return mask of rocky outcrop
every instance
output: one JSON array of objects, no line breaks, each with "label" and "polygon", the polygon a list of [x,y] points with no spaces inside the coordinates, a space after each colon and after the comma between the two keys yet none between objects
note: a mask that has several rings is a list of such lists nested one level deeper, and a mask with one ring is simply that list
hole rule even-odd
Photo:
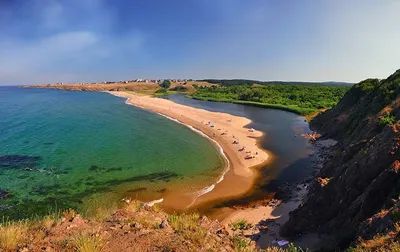
[{"label": "rocky outcrop", "polygon": [[294,236],[303,232],[316,231],[329,237],[323,241],[324,247],[331,249],[347,246],[362,234],[361,225],[378,213],[392,207],[398,199],[400,190],[400,153],[397,149],[400,145],[400,124],[398,120],[400,116],[400,69],[386,80],[369,79],[356,84],[335,107],[318,116],[311,122],[311,126],[321,134],[323,138],[333,138],[339,141],[333,148],[317,179],[311,184],[310,189],[304,204],[290,214],[290,220],[282,227],[281,234],[288,236]]}]

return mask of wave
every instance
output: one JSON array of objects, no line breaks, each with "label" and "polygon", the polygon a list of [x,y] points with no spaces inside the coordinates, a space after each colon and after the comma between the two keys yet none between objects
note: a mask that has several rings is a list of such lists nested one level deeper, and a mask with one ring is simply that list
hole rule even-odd
[{"label": "wave", "polygon": [[[218,180],[213,184],[202,189],[194,193],[195,198],[194,199],[192,203],[187,206],[187,208],[188,208],[194,204],[197,199],[201,196],[206,194],[210,192],[214,189],[216,185],[223,181],[225,174],[229,171],[230,167],[230,163],[221,146],[218,142],[211,138],[207,135],[206,134],[190,125],[186,124],[182,122],[177,119],[173,118],[161,113],[157,112],[155,112],[155,113],[168,119],[178,123],[187,127],[198,134],[206,138],[217,146],[219,151],[221,155],[224,159],[226,163],[227,164],[225,169],[222,173]],[[129,103],[129,102],[131,98],[127,98],[125,102],[126,104],[138,107],[144,109],[146,109],[144,107],[134,104]],[[163,199],[161,199],[162,203]],[[149,202],[150,203],[154,201]],[[160,202],[155,202],[158,203]]]}]

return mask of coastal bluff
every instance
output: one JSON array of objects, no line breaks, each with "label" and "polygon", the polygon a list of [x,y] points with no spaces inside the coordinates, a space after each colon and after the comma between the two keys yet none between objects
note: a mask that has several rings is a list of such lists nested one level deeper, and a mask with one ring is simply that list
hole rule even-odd
[{"label": "coastal bluff", "polygon": [[380,236],[382,246],[396,240],[400,234],[398,226],[400,210],[399,194],[400,190],[400,148],[400,69],[393,74],[384,80],[368,79],[357,84],[351,89],[335,107],[316,117],[311,123],[312,128],[322,134],[322,138],[332,138],[338,140],[337,144],[331,149],[320,173],[311,185],[304,203],[297,209],[290,214],[290,220],[282,227],[281,234],[288,236],[293,236],[307,232],[317,232],[324,238],[321,245],[327,249],[346,248],[350,245],[355,246],[362,244],[370,248],[377,244],[374,238]]}]

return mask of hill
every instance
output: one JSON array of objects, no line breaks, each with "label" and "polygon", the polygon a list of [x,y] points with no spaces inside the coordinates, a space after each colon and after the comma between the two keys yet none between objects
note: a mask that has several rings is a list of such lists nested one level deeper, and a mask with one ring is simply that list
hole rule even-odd
[{"label": "hill", "polygon": [[326,237],[321,245],[328,249],[345,248],[350,245],[370,251],[382,248],[384,252],[391,249],[389,245],[400,237],[400,203],[399,199],[400,185],[400,153],[398,148],[400,144],[400,69],[385,80],[367,79],[353,86],[345,95],[336,106],[313,119],[311,123],[312,128],[322,134],[322,138],[333,138],[339,141],[331,150],[324,165],[317,178],[312,184],[304,204],[291,213],[290,219],[281,231],[283,235],[292,236],[307,232],[316,232]]},{"label": "hill", "polygon": [[325,82],[310,82],[288,81],[259,81],[255,80],[239,79],[204,79],[198,81],[205,82],[206,82],[223,86],[245,85],[251,85],[255,84],[262,85],[279,84],[290,85],[315,85],[313,86],[321,85],[325,86],[329,85],[338,86],[347,86],[349,87],[355,84],[354,83],[342,82],[329,81]]}]

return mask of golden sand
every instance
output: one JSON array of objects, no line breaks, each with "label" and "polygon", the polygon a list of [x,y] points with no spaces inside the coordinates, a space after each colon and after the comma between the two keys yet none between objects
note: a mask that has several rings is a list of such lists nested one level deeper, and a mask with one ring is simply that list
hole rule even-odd
[{"label": "golden sand", "polygon": [[163,203],[164,207],[172,207],[178,209],[183,209],[189,206],[195,207],[207,202],[213,202],[224,199],[239,197],[250,190],[257,175],[253,168],[266,163],[269,158],[268,152],[259,147],[258,142],[264,133],[245,127],[252,122],[248,118],[234,116],[226,113],[212,112],[206,110],[178,104],[166,99],[147,96],[141,96],[131,93],[116,91],[110,91],[109,93],[116,96],[127,98],[127,102],[135,106],[173,118],[202,132],[217,142],[222,148],[229,161],[229,171],[225,174],[224,178],[220,183],[216,184],[212,191],[200,196],[193,203],[193,199],[184,199],[172,194],[166,195]]}]

